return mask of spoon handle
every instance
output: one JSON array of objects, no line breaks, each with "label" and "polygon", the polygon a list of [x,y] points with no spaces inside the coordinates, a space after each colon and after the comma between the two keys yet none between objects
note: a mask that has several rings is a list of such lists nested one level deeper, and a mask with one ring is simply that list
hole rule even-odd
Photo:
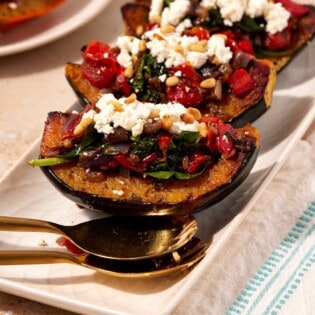
[{"label": "spoon handle", "polygon": [[[63,263],[72,263],[81,264],[80,259],[75,257],[70,254],[64,252],[58,251],[52,251],[46,250],[48,251],[32,250],[2,250],[0,253],[0,265],[15,265],[36,264],[40,264]],[[87,255],[82,255],[83,257]]]},{"label": "spoon handle", "polygon": [[22,218],[14,217],[0,216],[0,230],[3,231],[13,231],[36,232],[45,232],[63,234],[63,233],[58,227],[58,225],[51,222],[35,219]]}]

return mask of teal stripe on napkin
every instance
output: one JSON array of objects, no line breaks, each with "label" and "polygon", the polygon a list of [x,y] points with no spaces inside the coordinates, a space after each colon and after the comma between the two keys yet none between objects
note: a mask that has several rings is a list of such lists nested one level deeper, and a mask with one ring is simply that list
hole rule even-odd
[{"label": "teal stripe on napkin", "polygon": [[302,280],[306,275],[315,265],[315,242],[309,242],[310,237],[314,237],[315,225],[315,201],[313,201],[298,219],[296,223],[271,255],[254,275],[228,310],[227,315],[244,314],[250,314],[257,313],[266,315],[269,314],[276,315],[294,295]]}]

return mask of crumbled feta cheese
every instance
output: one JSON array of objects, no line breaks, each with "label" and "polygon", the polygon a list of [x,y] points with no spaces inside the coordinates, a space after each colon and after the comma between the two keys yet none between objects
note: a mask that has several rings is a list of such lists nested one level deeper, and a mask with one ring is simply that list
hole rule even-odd
[{"label": "crumbled feta cheese", "polygon": [[216,2],[218,1],[214,0],[202,0],[200,3],[201,6],[207,9],[209,9],[209,10],[217,7]]},{"label": "crumbled feta cheese", "polygon": [[[150,118],[152,111],[158,110],[160,119],[162,119],[166,116],[171,118],[172,122],[172,125],[169,130],[170,133],[177,134],[183,131],[198,131],[198,126],[199,124],[196,120],[192,123],[186,123],[181,119],[181,115],[187,112],[187,108],[178,103],[157,104],[149,103],[143,103],[136,100],[128,104],[125,103],[126,98],[116,99],[113,94],[105,94],[100,99],[95,106],[101,110],[97,114],[93,109],[83,115],[83,120],[85,115],[93,118],[95,123],[95,128],[99,133],[110,134],[114,132],[114,128],[120,126],[131,132],[134,137],[142,134],[144,125]],[[119,111],[115,110],[115,103],[120,105],[121,107]]]},{"label": "crumbled feta cheese", "polygon": [[116,41],[116,45],[120,50],[120,52],[117,57],[117,62],[118,60],[119,64],[126,68],[131,67],[132,65],[132,60],[131,56],[133,55],[137,55],[139,52],[140,41],[138,38],[130,36],[119,36]]},{"label": "crumbled feta cheese", "polygon": [[184,32],[184,30],[192,27],[193,25],[190,19],[187,18],[185,19],[177,25],[175,31],[177,32],[175,33],[180,33],[180,34]]},{"label": "crumbled feta cheese", "polygon": [[152,21],[156,16],[160,16],[163,8],[164,2],[164,0],[152,0],[151,2],[149,14],[149,20]]},{"label": "crumbled feta cheese", "polygon": [[161,16],[161,26],[164,26],[170,24],[174,26],[178,25],[184,17],[185,17],[191,6],[191,4],[189,0],[176,0],[172,2],[171,2],[169,6],[164,9]]},{"label": "crumbled feta cheese", "polygon": [[223,36],[221,35],[214,35],[216,34],[212,35],[208,41],[208,52],[210,56],[215,56],[218,60],[219,62],[224,63],[228,63],[230,59],[231,59],[233,55],[229,47],[225,46],[225,40]]},{"label": "crumbled feta cheese", "polygon": [[252,18],[263,16],[265,11],[268,6],[268,0],[248,0],[247,6],[245,10],[247,15],[251,17]]},{"label": "crumbled feta cheese", "polygon": [[232,26],[234,22],[237,22],[241,20],[243,16],[245,9],[243,5],[241,0],[217,0],[217,4],[220,9],[220,12],[224,20],[224,24],[228,26]]},{"label": "crumbled feta cheese", "polygon": [[208,54],[193,51],[189,51],[188,53],[187,51],[186,61],[190,62],[193,67],[197,69],[201,68],[207,61],[210,58],[206,55]]},{"label": "crumbled feta cheese", "polygon": [[266,27],[266,31],[272,34],[281,31],[287,27],[290,14],[282,5],[281,3],[274,3],[267,0],[202,0],[200,3],[201,6],[207,9],[219,8],[221,15],[224,20],[224,24],[228,26],[232,26],[234,22],[240,21],[245,13],[252,18],[258,17],[260,16],[264,17],[267,23]]},{"label": "crumbled feta cheese", "polygon": [[290,18],[290,12],[285,9],[282,5],[281,3],[269,3],[268,6],[264,15],[267,23],[266,27],[266,31],[272,34],[274,34],[283,30],[287,27],[289,18]]}]

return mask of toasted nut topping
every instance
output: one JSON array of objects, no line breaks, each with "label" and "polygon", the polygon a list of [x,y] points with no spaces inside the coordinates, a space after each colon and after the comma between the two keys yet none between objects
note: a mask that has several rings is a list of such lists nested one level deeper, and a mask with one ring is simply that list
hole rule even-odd
[{"label": "toasted nut topping", "polygon": [[190,51],[199,52],[204,52],[206,51],[206,47],[201,45],[197,43],[198,44],[193,44],[189,45],[189,49]]},{"label": "toasted nut topping", "polygon": [[127,78],[131,78],[133,75],[133,68],[131,67],[127,67],[124,71],[124,76]]},{"label": "toasted nut topping", "polygon": [[125,103],[127,104],[134,103],[132,102],[136,101],[137,97],[135,93],[132,93],[130,96],[125,99]]},{"label": "toasted nut topping", "polygon": [[186,113],[180,115],[180,118],[185,122],[189,124],[193,123],[195,121],[195,117],[191,114],[190,115],[187,111]]},{"label": "toasted nut topping", "polygon": [[166,85],[170,87],[175,86],[178,84],[179,80],[179,78],[175,76],[172,76],[167,78],[165,84],[166,82]]},{"label": "toasted nut topping", "polygon": [[168,116],[164,116],[161,120],[161,128],[167,130],[171,128],[172,124],[173,123],[171,118]]},{"label": "toasted nut topping", "polygon": [[153,36],[153,37],[158,39],[159,40],[163,40],[164,39],[162,35],[163,34],[155,33]]},{"label": "toasted nut topping", "polygon": [[174,47],[174,51],[179,52],[177,53],[183,54],[184,52],[184,48],[180,45],[178,44]]},{"label": "toasted nut topping", "polygon": [[144,30],[144,29],[143,25],[138,25],[136,28],[136,34],[140,36],[141,35],[143,34]]},{"label": "toasted nut topping", "polygon": [[208,41],[204,39],[205,40],[201,40],[197,43],[201,46],[206,47],[208,43]]},{"label": "toasted nut topping", "polygon": [[150,22],[152,22],[156,24],[160,24],[161,20],[161,16],[157,15],[155,15],[151,17]]},{"label": "toasted nut topping", "polygon": [[86,119],[81,120],[81,121],[75,128],[73,132],[74,135],[76,136],[81,134],[85,131],[89,124],[90,125],[93,121],[93,119],[89,117],[84,118]]},{"label": "toasted nut topping", "polygon": [[197,108],[191,107],[190,106],[187,110],[188,113],[194,116],[195,119],[197,120],[201,119],[202,116],[200,112]]},{"label": "toasted nut topping", "polygon": [[175,31],[175,27],[171,25],[166,25],[164,26],[160,29],[161,33],[165,34],[172,33]]},{"label": "toasted nut topping", "polygon": [[117,101],[113,100],[109,100],[108,103],[109,104],[113,105],[115,111],[120,112],[124,111],[123,110],[123,105]]},{"label": "toasted nut topping", "polygon": [[133,64],[137,64],[136,63],[138,60],[138,56],[136,55],[132,55],[131,58]]},{"label": "toasted nut topping", "polygon": [[146,41],[145,40],[141,40],[139,44],[139,50],[140,52],[144,52],[146,49]]},{"label": "toasted nut topping", "polygon": [[206,137],[208,133],[208,129],[206,124],[205,122],[201,122],[198,127],[199,132],[201,137]]},{"label": "toasted nut topping", "polygon": [[212,78],[209,78],[204,80],[200,83],[200,87],[206,89],[214,88],[216,84],[216,79]]},{"label": "toasted nut topping", "polygon": [[151,119],[160,117],[159,116],[160,112],[157,108],[153,108],[155,109],[152,109],[150,114],[148,118]]}]

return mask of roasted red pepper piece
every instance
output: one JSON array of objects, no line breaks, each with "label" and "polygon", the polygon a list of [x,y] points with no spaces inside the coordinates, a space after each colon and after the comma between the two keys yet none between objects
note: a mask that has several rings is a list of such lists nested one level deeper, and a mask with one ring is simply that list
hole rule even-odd
[{"label": "roasted red pepper piece", "polygon": [[204,154],[197,152],[199,153],[196,153],[192,156],[188,157],[190,158],[190,162],[188,167],[187,170],[188,173],[193,174],[199,171],[203,168],[205,160],[206,160],[206,156]]},{"label": "roasted red pepper piece", "polygon": [[167,100],[171,102],[177,102],[187,107],[195,107],[199,105],[203,99],[203,97],[200,91],[197,87],[189,86],[186,82],[180,81],[177,86],[167,87],[166,92],[167,96]]},{"label": "roasted red pepper piece", "polygon": [[292,36],[290,27],[288,27],[281,32],[280,32],[273,34],[268,33],[263,43],[264,47],[269,50],[274,51],[286,50],[286,49],[290,48],[292,39]]},{"label": "roasted red pepper piece", "polygon": [[68,239],[62,236],[56,240],[56,243],[61,246],[65,246],[70,252],[76,255],[81,255],[85,253],[85,252],[78,247]]},{"label": "roasted red pepper piece", "polygon": [[291,14],[294,17],[298,18],[305,15],[309,13],[309,8],[303,5],[293,2],[290,0],[276,0],[276,2],[278,2],[282,4],[284,8],[288,10]]},{"label": "roasted red pepper piece", "polygon": [[250,75],[245,69],[241,68],[236,70],[231,73],[228,79],[228,83],[231,87],[232,91],[235,95],[243,95],[248,93],[253,89],[254,89],[255,85],[254,81]]},{"label": "roasted red pepper piece", "polygon": [[81,67],[84,75],[89,82],[94,86],[98,88],[109,88],[114,84],[116,75],[119,73],[120,67],[114,55],[107,44],[97,41],[93,41],[82,51],[82,55],[84,59]]},{"label": "roasted red pepper piece", "polygon": [[227,159],[228,158],[234,154],[235,150],[235,146],[233,138],[232,138],[235,133],[235,131],[231,125],[229,124],[222,124],[218,125],[218,135],[216,139],[216,144],[220,153],[224,155]]},{"label": "roasted red pepper piece", "polygon": [[197,36],[199,40],[208,40],[210,37],[210,32],[206,29],[202,27],[198,26],[195,26],[190,29],[185,30],[184,33],[185,35],[192,36]]},{"label": "roasted red pepper piece", "polygon": [[117,154],[119,155],[114,155],[113,158],[126,168],[142,174],[143,173],[146,171],[146,163],[140,163],[134,164],[129,160],[128,160],[126,156],[121,154]]}]

